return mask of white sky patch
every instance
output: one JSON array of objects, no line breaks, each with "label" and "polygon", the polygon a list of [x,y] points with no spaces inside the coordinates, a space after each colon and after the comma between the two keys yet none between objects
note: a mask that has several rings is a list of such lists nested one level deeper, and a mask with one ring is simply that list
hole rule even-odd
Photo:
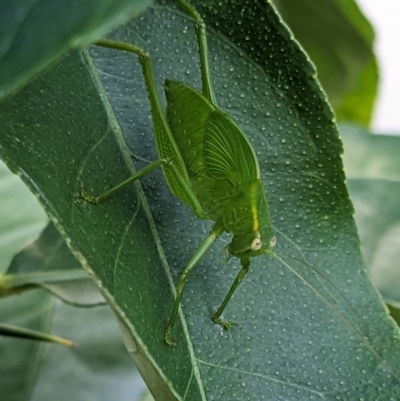
[{"label": "white sky patch", "polygon": [[400,35],[400,0],[358,0],[359,6],[370,21],[374,27],[376,34],[375,51],[377,55],[380,68],[380,86],[372,126],[372,130],[379,133],[390,133],[400,135],[400,47],[399,43]]}]

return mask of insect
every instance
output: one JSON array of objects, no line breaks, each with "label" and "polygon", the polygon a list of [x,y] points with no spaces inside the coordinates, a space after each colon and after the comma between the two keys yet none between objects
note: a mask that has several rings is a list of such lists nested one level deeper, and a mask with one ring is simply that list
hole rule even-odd
[{"label": "insect", "polygon": [[165,331],[165,341],[170,345],[175,345],[171,335],[176,319],[185,284],[189,275],[214,242],[225,232],[231,233],[233,237],[227,249],[230,255],[239,258],[241,265],[241,269],[219,307],[212,317],[213,321],[226,329],[231,328],[232,322],[222,319],[222,315],[233,294],[249,271],[251,258],[267,254],[278,259],[290,270],[341,318],[354,334],[361,339],[365,346],[373,352],[368,342],[352,323],[304,279],[272,251],[275,243],[265,189],[261,180],[258,160],[247,138],[230,116],[218,107],[210,76],[205,26],[201,17],[194,8],[183,0],[177,0],[178,4],[195,20],[199,48],[202,83],[202,93],[181,82],[167,80],[164,85],[167,102],[166,113],[162,107],[157,92],[150,56],[142,49],[136,45],[108,40],[101,40],[97,44],[104,47],[135,53],[139,58],[148,92],[159,159],[151,163],[131,177],[96,198],[82,190],[82,196],[90,202],[99,203],[130,183],[141,178],[161,166],[172,195],[189,205],[196,218],[212,220],[216,222],[210,232],[185,266],[177,283],[176,296],[170,319]]},{"label": "insect", "polygon": [[98,197],[91,196],[82,188],[82,197],[93,203],[98,203],[125,186],[149,173],[161,165],[167,182],[173,195],[190,206],[197,218],[215,221],[213,228],[182,271],[176,290],[177,294],[170,320],[165,332],[165,341],[171,345],[176,345],[171,337],[171,331],[175,323],[182,294],[186,280],[198,262],[218,237],[227,231],[233,235],[232,241],[227,248],[230,256],[239,258],[242,267],[224,299],[212,318],[214,322],[227,329],[231,328],[232,323],[220,317],[236,289],[248,272],[251,258],[265,254],[271,254],[276,241],[273,235],[270,215],[264,187],[260,177],[259,164],[253,148],[245,135],[230,116],[218,107],[210,76],[205,25],[199,13],[184,0],[176,1],[195,21],[201,63],[202,93],[181,82],[165,80],[165,93],[167,100],[166,114],[163,110],[156,91],[155,80],[150,57],[145,51],[135,45],[102,39],[96,44],[106,47],[135,53],[139,57],[148,92],[159,159],[144,168],[120,184]]}]

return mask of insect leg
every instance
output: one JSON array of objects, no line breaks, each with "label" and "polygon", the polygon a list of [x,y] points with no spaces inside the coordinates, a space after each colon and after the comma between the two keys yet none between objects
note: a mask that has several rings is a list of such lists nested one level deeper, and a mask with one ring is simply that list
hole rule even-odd
[{"label": "insect leg", "polygon": [[128,178],[105,192],[98,196],[89,195],[81,182],[80,196],[87,201],[94,204],[98,204],[133,182],[152,172],[154,170],[160,165],[164,166],[166,165],[173,170],[177,180],[181,185],[181,189],[188,199],[192,199],[190,205],[197,217],[203,218],[204,212],[199,202],[177,168],[169,161],[164,159],[160,159],[151,163]]},{"label": "insect leg", "polygon": [[209,61],[208,54],[208,48],[206,34],[206,26],[204,21],[202,17],[196,9],[189,3],[185,0],[175,0],[186,12],[189,15],[195,20],[196,24],[196,32],[198,41],[200,57],[203,92],[203,95],[213,104],[217,107],[217,103],[216,98],[213,87],[211,78]]},{"label": "insect leg", "polygon": [[99,197],[93,197],[89,195],[83,190],[81,192],[82,196],[90,202],[97,203],[111,195],[117,190],[142,177],[147,174],[160,165],[162,165],[167,182],[172,194],[190,206],[197,217],[204,218],[205,214],[197,198],[190,187],[190,182],[187,170],[179,148],[168,124],[158,95],[151,60],[149,54],[139,47],[133,44],[115,41],[114,40],[102,39],[95,43],[100,46],[117,50],[126,51],[137,55],[141,65],[150,102],[157,148],[160,160],[154,162],[123,182]]},{"label": "insect leg", "polygon": [[122,182],[100,195],[98,196],[93,196],[87,193],[83,185],[81,183],[81,189],[80,194],[82,198],[91,203],[97,204],[100,203],[121,189],[139,179],[148,174],[162,164],[167,162],[166,160],[160,159],[153,162]]},{"label": "insect leg", "polygon": [[215,323],[219,324],[226,329],[230,329],[233,322],[225,321],[220,317],[231,298],[236,289],[245,277],[249,270],[250,264],[250,258],[242,258],[241,261],[242,268],[235,279],[233,283],[221,305],[213,316],[212,319]]},{"label": "insect leg", "polygon": [[223,226],[217,223],[216,223],[213,228],[203,242],[196,251],[191,258],[182,272],[179,279],[176,289],[176,297],[172,313],[167,327],[165,331],[165,340],[167,344],[172,345],[176,345],[174,341],[171,338],[170,334],[176,320],[184,286],[186,282],[188,277],[193,270],[196,265],[203,256],[218,237],[222,235],[225,230]]}]

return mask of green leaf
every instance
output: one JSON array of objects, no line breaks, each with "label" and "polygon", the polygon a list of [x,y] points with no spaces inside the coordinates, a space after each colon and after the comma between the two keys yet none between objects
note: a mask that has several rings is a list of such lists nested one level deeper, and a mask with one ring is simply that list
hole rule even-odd
[{"label": "green leaf", "polygon": [[77,344],[69,340],[56,336],[49,335],[45,333],[37,331],[5,324],[0,324],[0,335],[5,336],[24,339],[47,342],[68,346],[76,346]]},{"label": "green leaf", "polygon": [[106,302],[99,292],[98,288],[88,274],[84,271],[67,246],[64,240],[56,229],[53,224],[49,224],[43,231],[38,239],[29,244],[18,254],[14,258],[6,274],[0,278],[0,293],[3,292],[7,294],[14,292],[18,293],[25,289],[30,289],[39,286],[45,288],[61,299],[65,302],[79,306],[95,306]]},{"label": "green leaf", "polygon": [[[1,106],[1,155],[16,170],[24,172],[25,181],[37,193],[49,214],[75,254],[96,279],[108,301],[119,317],[127,346],[157,400],[174,399],[200,400],[323,399],[395,398],[399,393],[399,338],[397,329],[365,274],[343,173],[341,157],[342,148],[332,113],[316,80],[314,69],[268,3],[223,2],[200,7],[208,25],[211,71],[219,104],[229,113],[248,135],[256,150],[270,205],[274,228],[278,241],[276,252],[284,252],[306,261],[323,274],[323,278],[300,263],[285,257],[286,263],[311,284],[311,288],[276,259],[261,257],[252,260],[251,270],[226,309],[225,317],[242,324],[225,333],[209,319],[224,297],[238,270],[238,261],[232,259],[222,267],[220,250],[227,244],[228,236],[217,242],[189,279],[183,298],[183,318],[172,333],[179,346],[173,349],[163,343],[163,332],[172,309],[173,299],[170,271],[174,280],[211,227],[211,222],[196,221],[187,208],[170,195],[160,171],[142,180],[145,197],[139,185],[127,188],[100,205],[87,204],[76,196],[81,181],[92,194],[98,194],[132,174],[133,166],[121,130],[132,153],[144,160],[156,160],[148,100],[137,57],[95,47],[90,55],[73,55]],[[164,78],[180,80],[200,89],[201,82],[193,22],[175,7],[164,3],[151,8],[144,18],[119,29],[112,37],[145,47],[152,55],[160,96]]]},{"label": "green leaf", "polygon": [[400,327],[400,309],[395,308],[388,305],[388,308],[392,317],[396,322]]},{"label": "green leaf", "polygon": [[20,250],[21,246],[25,244],[41,231],[48,220],[47,217],[36,198],[32,196],[27,187],[21,184],[19,177],[11,173],[4,163],[0,161],[0,180],[1,208],[4,212],[1,217],[0,224],[0,272],[6,271],[14,254]]},{"label": "green leaf", "polygon": [[354,0],[326,0],[322,2],[305,0],[274,0],[284,20],[293,31],[296,38],[305,49],[317,67],[318,76],[322,85],[325,90],[339,120],[356,122],[363,125],[368,125],[371,119],[379,81],[378,66],[373,50],[374,36],[373,28]]},{"label": "green leaf", "polygon": [[147,0],[76,0],[65,2],[54,0],[35,1],[31,0],[3,0],[0,5],[0,99],[13,93],[33,77],[62,57],[72,49],[82,48],[93,42],[113,28],[144,11],[151,1]]},{"label": "green leaf", "polygon": [[367,131],[355,126],[342,126],[341,131],[345,146],[344,160],[348,179],[349,190],[356,210],[356,220],[360,235],[362,252],[368,268],[370,276],[384,298],[385,302],[400,309],[400,212],[399,208],[400,196],[400,136],[372,135]]},{"label": "green leaf", "polygon": [[87,308],[77,308],[64,304],[44,290],[35,290],[18,297],[10,297],[0,301],[0,321],[7,321],[17,325],[55,334],[71,339],[78,343],[77,347],[71,348],[33,341],[1,337],[0,360],[0,384],[3,394],[7,394],[7,401],[40,400],[86,400],[93,399],[105,401],[115,399],[123,401],[136,400],[144,390],[144,386],[124,346],[113,314],[108,307]]},{"label": "green leaf", "polygon": [[339,121],[352,122],[357,123],[364,126],[368,126],[371,122],[373,115],[376,98],[377,98],[379,82],[379,70],[378,61],[374,55],[365,66],[352,86],[341,100],[342,101],[335,104],[335,113]]}]

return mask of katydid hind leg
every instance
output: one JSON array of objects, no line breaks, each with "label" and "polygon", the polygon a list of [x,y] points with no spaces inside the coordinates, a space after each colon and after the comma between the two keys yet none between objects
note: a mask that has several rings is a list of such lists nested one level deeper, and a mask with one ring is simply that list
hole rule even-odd
[{"label": "katydid hind leg", "polygon": [[139,47],[133,44],[106,39],[102,39],[96,43],[98,46],[133,53],[138,56],[142,69],[150,102],[157,147],[160,159],[150,164],[132,176],[99,196],[93,196],[87,193],[87,192],[82,184],[80,193],[81,197],[92,203],[99,203],[127,185],[141,178],[152,171],[160,165],[164,167],[164,174],[171,192],[178,198],[190,205],[194,213],[199,217],[203,217],[204,213],[202,208],[197,198],[190,187],[186,168],[168,124],[157,93],[155,79],[149,54]]},{"label": "katydid hind leg", "polygon": [[104,47],[133,53],[137,55],[141,65],[150,103],[153,125],[159,158],[166,161],[163,165],[164,176],[173,195],[190,206],[197,217],[203,218],[204,214],[203,210],[197,198],[191,189],[189,177],[182,155],[167,121],[157,90],[155,77],[150,56],[146,51],[133,44],[105,39],[102,39],[95,44]]},{"label": "katydid hind leg", "polygon": [[220,237],[224,231],[224,227],[218,223],[216,223],[213,228],[203,242],[198,248],[189,261],[182,272],[179,279],[178,283],[176,287],[176,296],[172,313],[167,327],[165,331],[165,342],[170,345],[176,345],[171,336],[171,332],[176,320],[180,303],[182,296],[183,290],[188,277],[191,273],[196,265],[208,250],[218,237]]}]

